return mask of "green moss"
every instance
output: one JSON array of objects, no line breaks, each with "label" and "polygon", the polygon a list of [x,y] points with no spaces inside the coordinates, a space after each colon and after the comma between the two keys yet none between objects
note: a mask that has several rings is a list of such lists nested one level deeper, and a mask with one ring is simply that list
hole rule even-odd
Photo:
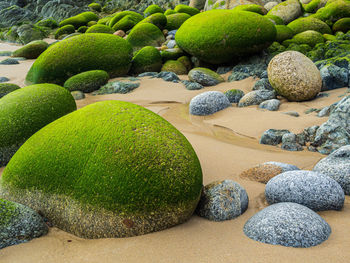
[{"label": "green moss", "polygon": [[345,33],[349,31],[350,29],[350,18],[343,18],[341,19],[340,19],[336,22],[334,24],[332,28],[334,33],[340,31]]},{"label": "green moss", "polygon": [[136,25],[133,29],[132,29],[127,37],[127,41],[133,46],[134,51],[137,51],[146,46],[161,46],[161,44],[165,42],[165,38],[161,30],[156,26],[152,24],[148,23],[144,23]]},{"label": "green moss", "polygon": [[76,109],[76,105],[74,99],[68,91],[62,87],[52,84],[39,84],[25,87],[12,92],[0,99],[0,166],[4,166],[12,156],[19,146],[25,142],[32,135],[47,124]]},{"label": "green moss", "polygon": [[134,104],[118,101],[104,101],[87,106],[52,123],[39,131],[24,144],[12,159],[6,168],[1,179],[1,186],[14,190],[26,189],[30,192],[40,191],[49,195],[67,196],[83,205],[90,205],[97,208],[103,208],[117,214],[125,213],[131,215],[147,212],[153,212],[190,203],[197,202],[202,188],[202,174],[199,161],[192,147],[185,137],[170,124],[155,113]]},{"label": "green moss", "polygon": [[60,27],[55,33],[55,39],[59,39],[60,37],[61,36],[65,34],[71,34],[75,32],[75,27],[72,25],[67,25]]},{"label": "green moss", "polygon": [[178,13],[177,12],[171,9],[169,9],[165,11],[164,14],[166,16],[174,14]]},{"label": "green moss", "polygon": [[175,30],[179,28],[185,21],[191,17],[191,16],[185,13],[177,13],[175,14],[174,14],[166,16],[167,20],[167,22],[166,29],[171,30]]},{"label": "green moss", "polygon": [[289,45],[295,42],[291,39],[288,39],[284,41],[283,40],[282,45],[287,48],[288,48]]},{"label": "green moss", "polygon": [[102,6],[98,3],[92,3],[88,5],[89,8],[94,11],[101,12],[102,8]]},{"label": "green moss", "polygon": [[143,16],[135,12],[131,11],[123,11],[118,13],[110,20],[109,25],[109,26],[113,28],[114,25],[119,21],[126,16],[130,16],[132,17],[134,21],[139,22],[143,20],[144,18]]},{"label": "green moss", "polygon": [[282,25],[276,25],[276,29],[277,33],[276,37],[276,41],[281,43],[282,42],[287,39],[291,39],[293,37],[294,33],[288,26]]},{"label": "green moss", "polygon": [[89,21],[87,24],[88,28],[89,27],[93,26],[97,24],[97,21]]},{"label": "green moss", "polygon": [[309,30],[295,35],[292,40],[294,42],[292,43],[301,44],[306,44],[312,47],[319,43],[324,43],[324,39],[321,33],[311,30]]},{"label": "green moss", "polygon": [[192,63],[189,57],[186,56],[182,56],[178,58],[177,61],[181,63],[186,67],[187,71],[189,71],[193,68]]},{"label": "green moss", "polygon": [[192,17],[185,22],[177,32],[175,36],[176,42],[181,49],[205,62],[215,64],[219,64],[232,61],[234,57],[247,55],[258,52],[269,46],[276,39],[276,29],[273,23],[266,18],[253,12],[224,10],[213,10],[204,12]]},{"label": "green moss", "polygon": [[153,4],[149,6],[145,9],[144,14],[144,16],[147,17],[153,14],[160,13],[164,13],[164,10],[162,8],[155,4]]},{"label": "green moss", "polygon": [[28,59],[36,59],[41,53],[45,51],[48,47],[49,46],[47,42],[41,40],[37,40],[29,43],[13,52],[12,55],[14,57],[24,57]]},{"label": "green moss", "polygon": [[20,87],[18,85],[9,83],[0,83],[0,98],[1,98],[6,95],[18,89],[20,89]]},{"label": "green moss", "polygon": [[267,10],[262,6],[254,4],[249,4],[245,5],[239,5],[233,8],[234,11],[247,11],[256,13],[261,15],[265,15],[267,14]]},{"label": "green moss", "polygon": [[50,47],[44,52],[39,57],[34,63],[27,74],[26,83],[52,83],[63,84],[68,78],[81,72],[98,69],[107,71],[111,78],[127,74],[131,65],[132,53],[132,48],[127,41],[118,36],[107,34],[92,33],[90,34],[84,34],[66,39]]},{"label": "green moss", "polygon": [[348,1],[341,0],[337,0],[333,2],[332,2],[324,7],[319,9],[312,17],[318,18],[319,19],[327,23],[327,24],[331,24],[336,21],[344,17],[350,17],[350,2]]},{"label": "green moss", "polygon": [[150,23],[156,25],[160,30],[164,29],[167,24],[167,19],[165,15],[161,13],[156,13],[147,17],[140,22],[141,23]]},{"label": "green moss", "polygon": [[179,5],[177,5],[174,9],[175,12],[180,13],[185,13],[191,16],[193,16],[199,13],[200,11],[196,8],[181,4]]},{"label": "green moss", "polygon": [[238,89],[232,89],[230,90],[226,90],[228,91],[224,92],[225,96],[227,97],[231,104],[232,103],[238,103],[241,98],[245,95],[243,91]]},{"label": "green moss", "polygon": [[58,27],[58,23],[53,19],[49,18],[45,19],[43,19],[37,22],[35,25],[41,27],[47,27],[53,29]]},{"label": "green moss", "polygon": [[284,21],[279,17],[274,15],[266,15],[263,17],[267,18],[276,25],[284,25]]},{"label": "green moss", "polygon": [[92,26],[86,30],[86,33],[103,33],[112,34],[116,31],[114,30],[108,26],[101,24],[97,24]]},{"label": "green moss", "polygon": [[305,12],[310,13],[314,13],[318,10],[319,6],[322,1],[323,0],[312,0],[312,1],[305,5],[303,5],[304,9]]},{"label": "green moss", "polygon": [[323,34],[324,39],[327,41],[335,41],[336,39],[337,38],[333,35],[329,34]]},{"label": "green moss", "polygon": [[82,26],[78,28],[77,31],[77,32],[81,33],[85,33],[88,29],[88,27],[86,26]]},{"label": "green moss", "polygon": [[277,42],[273,42],[271,46],[270,45],[268,49],[267,50],[268,52],[271,56],[272,57],[276,55],[285,51],[286,50],[285,46],[284,46]]},{"label": "green moss", "polygon": [[99,19],[97,23],[100,24],[109,25],[110,20],[114,17],[112,16],[108,16],[104,17],[100,19]]},{"label": "green moss", "polygon": [[139,74],[145,72],[158,72],[161,70],[162,64],[162,60],[161,56],[159,52],[155,47],[151,46],[146,46],[136,53],[132,61],[131,73],[135,74]]},{"label": "green moss", "polygon": [[113,30],[115,31],[122,30],[125,32],[129,31],[131,29],[137,24],[140,22],[138,19],[133,16],[129,15],[126,15],[116,23],[113,26]]},{"label": "green moss", "polygon": [[12,202],[2,199],[0,199],[0,229],[2,229],[10,223],[14,217],[18,216],[19,213],[18,212],[16,205]]},{"label": "green moss", "polygon": [[169,60],[175,60],[179,58],[184,55],[184,51],[179,48],[174,48],[172,49],[166,49],[161,51],[160,53],[164,63],[166,61]]},{"label": "green moss", "polygon": [[91,12],[84,12],[75,16],[68,18],[64,20],[59,23],[59,26],[62,27],[66,25],[72,25],[77,29],[81,26],[85,26],[91,21],[98,21],[98,17],[95,13]]},{"label": "green moss", "polygon": [[296,34],[309,30],[313,30],[318,32],[322,34],[331,34],[332,32],[329,26],[324,22],[318,19],[311,17],[307,17],[305,18],[299,18],[295,20],[288,24],[288,27],[292,29],[294,33],[295,34]]},{"label": "green moss", "polygon": [[188,73],[187,69],[181,62],[174,60],[169,60],[165,62],[161,69],[161,71],[172,72],[178,75],[184,75]]},{"label": "green moss", "polygon": [[268,13],[268,15],[275,15],[280,17],[284,22],[286,24],[294,20],[302,14],[301,5],[299,1],[297,0],[289,0],[282,2],[272,8]]},{"label": "green moss", "polygon": [[93,91],[98,90],[99,88],[107,83],[109,79],[109,76],[107,72],[102,70],[91,70],[93,71],[88,71],[81,73],[78,74],[70,78],[64,83],[64,87],[70,91],[81,91],[85,93],[89,93]]},{"label": "green moss", "polygon": [[312,48],[312,47],[306,44],[299,44],[291,43],[286,50],[291,51],[289,50],[293,51],[297,51],[304,54],[305,55],[307,55],[310,50],[311,52]]}]

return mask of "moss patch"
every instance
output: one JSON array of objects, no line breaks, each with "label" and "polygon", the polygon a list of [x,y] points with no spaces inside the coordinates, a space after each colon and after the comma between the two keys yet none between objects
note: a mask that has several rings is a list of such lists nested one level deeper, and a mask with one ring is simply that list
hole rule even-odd
[{"label": "moss patch", "polygon": [[64,87],[70,91],[74,91],[78,90],[87,93],[94,91],[98,89],[107,83],[109,79],[109,77],[108,73],[102,70],[91,70],[93,71],[89,71],[78,74],[70,78],[64,83]]},{"label": "moss patch", "polygon": [[116,31],[114,30],[110,27],[102,24],[97,24],[92,26],[86,30],[86,33],[103,33],[112,34]]},{"label": "moss patch", "polygon": [[162,64],[162,60],[161,56],[159,52],[155,47],[151,46],[146,46],[136,53],[132,61],[131,73],[135,74],[139,74],[145,72],[158,72],[161,70]]},{"label": "moss patch", "polygon": [[1,98],[6,95],[13,91],[14,91],[21,88],[18,85],[9,83],[0,83],[0,98]]},{"label": "moss patch", "polygon": [[307,17],[305,18],[299,18],[295,20],[288,24],[288,27],[293,30],[294,34],[296,34],[309,30],[313,30],[318,32],[322,34],[330,34],[333,32],[332,31],[328,25],[324,22],[318,19],[311,17]]},{"label": "moss patch", "polygon": [[162,65],[161,71],[170,72],[172,72],[178,75],[184,75],[188,73],[187,69],[181,62],[174,60],[167,60],[163,66]]},{"label": "moss patch", "polygon": [[156,26],[150,23],[142,23],[137,25],[132,29],[127,38],[127,40],[133,47],[134,51],[139,51],[142,47],[147,46],[161,46],[161,44],[165,42],[165,38],[161,30]]},{"label": "moss patch", "polygon": [[144,14],[144,16],[147,17],[153,14],[160,13],[164,13],[164,10],[162,8],[155,4],[153,4],[149,6],[145,9]]},{"label": "moss patch", "polygon": [[98,21],[98,17],[95,13],[91,12],[84,12],[75,16],[68,18],[64,20],[59,23],[59,26],[62,27],[66,25],[72,25],[77,29],[81,26],[87,25],[89,21]]},{"label": "moss patch", "polygon": [[181,4],[179,5],[177,5],[174,9],[175,12],[180,13],[185,13],[191,15],[189,16],[193,16],[199,13],[200,11],[196,8]]},{"label": "moss patch", "polygon": [[171,30],[175,30],[179,28],[185,21],[191,17],[191,16],[185,13],[175,13],[177,14],[168,15],[166,16],[167,20],[167,22],[166,29]]},{"label": "moss patch", "polygon": [[24,57],[28,59],[34,59],[36,58],[43,52],[47,49],[49,45],[45,41],[39,40],[37,40],[29,43],[13,52],[12,55],[14,57]]}]

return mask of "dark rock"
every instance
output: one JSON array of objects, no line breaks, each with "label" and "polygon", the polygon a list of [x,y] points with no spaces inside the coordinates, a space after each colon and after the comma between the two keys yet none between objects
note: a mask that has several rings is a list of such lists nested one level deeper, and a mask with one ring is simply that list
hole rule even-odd
[{"label": "dark rock", "polygon": [[244,107],[254,105],[258,105],[264,101],[277,98],[276,97],[276,95],[275,91],[263,90],[254,90],[256,91],[252,91],[244,95],[241,99],[238,104],[238,107]]},{"label": "dark rock", "polygon": [[269,206],[256,214],[247,221],[244,227],[244,233],[250,238],[254,240],[269,244],[280,245],[290,247],[309,247],[317,245],[328,239],[328,238],[331,233],[331,229],[327,222],[312,210],[299,204],[293,203],[280,203]]},{"label": "dark rock", "polygon": [[118,93],[124,94],[128,93],[137,88],[140,86],[140,83],[125,82],[117,81],[113,81],[115,82],[110,82],[103,86],[98,90],[93,92],[92,94],[95,95],[100,95]]},{"label": "dark rock", "polygon": [[265,196],[268,203],[271,204],[283,202],[291,202],[303,205],[315,211],[332,210],[341,210],[344,205],[344,201],[345,199],[343,190],[339,184],[333,179],[318,172],[301,170],[297,171],[288,171],[280,174],[271,179],[266,185],[265,192]]},{"label": "dark rock", "polygon": [[180,79],[175,73],[171,72],[168,72],[165,71],[158,73],[156,77],[159,78],[161,78],[166,81],[177,83],[181,80]]},{"label": "dark rock", "polygon": [[284,112],[282,113],[293,117],[299,117],[300,116],[298,112],[294,111],[287,111],[289,112]]},{"label": "dark rock", "polygon": [[269,82],[268,78],[263,78],[255,82],[254,87],[253,85],[253,90],[273,90],[273,89],[270,83]]},{"label": "dark rock", "polygon": [[261,104],[260,102],[259,108],[266,109],[270,111],[276,111],[278,110],[281,103],[280,104],[280,100],[276,99],[270,99],[272,100],[267,100],[262,102]]},{"label": "dark rock", "polygon": [[205,88],[202,85],[196,82],[184,80],[181,82],[185,85],[186,89],[191,90],[199,90]]},{"label": "dark rock", "polygon": [[145,76],[156,77],[158,74],[158,72],[146,72],[139,74],[138,77],[147,77]]},{"label": "dark rock", "polygon": [[230,90],[229,90],[225,92],[224,93],[230,102],[231,103],[238,103],[243,96],[245,95],[243,91],[238,89],[232,89]]},{"label": "dark rock", "polygon": [[246,190],[242,186],[235,182],[231,180],[225,180],[221,181],[217,181],[205,186],[203,189],[199,203],[197,207],[196,212],[199,216],[206,218],[212,221],[221,221],[233,219],[237,217],[245,212],[248,206],[249,199]]},{"label": "dark rock", "polygon": [[303,149],[303,147],[299,144],[297,142],[297,138],[295,134],[293,133],[287,133],[282,136],[282,143],[281,148],[285,150],[292,151],[302,151]]},{"label": "dark rock", "polygon": [[220,75],[213,71],[209,69],[205,68],[193,68],[188,74],[189,79],[192,81],[194,81],[204,86],[214,86],[222,82],[224,82],[224,80]]},{"label": "dark rock", "polygon": [[200,94],[194,97],[190,102],[189,109],[190,107],[190,114],[195,115],[201,115],[199,116],[209,115],[226,108],[231,106],[231,104],[228,99],[222,92],[214,91],[209,91]]},{"label": "dark rock", "polygon": [[320,71],[322,79],[322,83],[323,83],[321,91],[325,91],[330,90],[346,87],[348,86],[349,78],[349,73],[348,69],[345,68],[341,68],[335,65],[331,64],[327,64],[320,69]]},{"label": "dark rock", "polygon": [[277,145],[281,143],[282,141],[282,137],[285,133],[286,134],[291,132],[288,130],[282,130],[270,129],[266,131],[265,131],[261,137],[260,140],[260,144],[275,145]]},{"label": "dark rock", "polygon": [[10,58],[3,60],[0,62],[1,65],[10,65],[19,64],[19,63],[16,59]]},{"label": "dark rock", "polygon": [[225,74],[231,71],[233,67],[231,66],[221,66],[217,68],[216,72],[219,74]]},{"label": "dark rock", "polygon": [[0,23],[1,27],[9,27],[25,22],[29,22],[34,21],[36,20],[36,16],[32,11],[25,9],[22,8],[16,5],[9,5],[3,4],[1,5],[0,6]]},{"label": "dark rock", "polygon": [[0,83],[6,82],[10,80],[6,77],[0,77]]}]

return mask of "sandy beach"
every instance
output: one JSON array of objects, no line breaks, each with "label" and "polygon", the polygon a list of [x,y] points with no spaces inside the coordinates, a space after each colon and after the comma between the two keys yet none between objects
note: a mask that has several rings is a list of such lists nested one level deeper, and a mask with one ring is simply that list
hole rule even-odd
[{"label": "sandy beach", "polygon": [[[278,147],[258,144],[261,134],[268,129],[288,129],[296,134],[313,125],[319,125],[326,121],[328,117],[318,118],[315,112],[306,114],[305,110],[312,108],[322,108],[340,100],[347,93],[347,88],[328,91],[329,95],[306,102],[299,103],[283,101],[279,110],[275,112],[260,109],[256,106],[240,108],[234,106],[209,116],[201,117],[189,115],[189,102],[196,95],[209,90],[224,91],[235,88],[250,92],[256,79],[251,78],[234,82],[225,82],[215,86],[193,91],[187,90],[183,84],[144,77],[139,80],[141,85],[131,93],[93,96],[88,93],[85,99],[77,101],[78,108],[102,100],[121,100],[131,102],[147,108],[162,116],[184,134],[194,148],[201,162],[204,184],[217,180],[230,179],[236,181],[245,188],[249,196],[249,207],[244,214],[233,220],[222,222],[212,222],[194,215],[188,222],[163,231],[130,238],[100,239],[91,240],[78,238],[54,227],[50,229],[49,234],[26,243],[0,249],[0,263],[19,263],[100,262],[202,262],[346,262],[350,262],[350,197],[346,196],[345,205],[342,211],[325,211],[319,213],[332,228],[332,233],[327,241],[315,247],[307,248],[291,248],[260,243],[247,238],[243,232],[243,226],[250,217],[266,206],[263,196],[265,184],[241,179],[239,173],[258,164],[269,161],[277,161],[295,165],[302,169],[310,170],[324,155],[306,150],[299,152],[284,151]],[[0,65],[0,77],[8,77],[11,82],[23,87],[26,74],[34,60],[26,60],[17,65]],[[19,46],[0,43],[0,51],[16,50]],[[297,111],[301,117],[288,116],[282,112]],[[186,79],[187,75],[180,78]],[[8,57],[0,57],[1,60]],[[226,80],[229,74],[224,76]]]}]

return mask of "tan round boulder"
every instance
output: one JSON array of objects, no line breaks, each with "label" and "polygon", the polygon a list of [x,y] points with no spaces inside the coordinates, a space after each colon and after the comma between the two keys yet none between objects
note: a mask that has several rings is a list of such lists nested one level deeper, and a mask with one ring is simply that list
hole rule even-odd
[{"label": "tan round boulder", "polygon": [[268,66],[268,78],[271,85],[277,92],[279,94],[291,101],[304,101],[312,99],[321,91],[322,83],[320,72],[313,62],[307,57],[301,53],[296,51],[287,51],[279,54],[272,58]]}]

